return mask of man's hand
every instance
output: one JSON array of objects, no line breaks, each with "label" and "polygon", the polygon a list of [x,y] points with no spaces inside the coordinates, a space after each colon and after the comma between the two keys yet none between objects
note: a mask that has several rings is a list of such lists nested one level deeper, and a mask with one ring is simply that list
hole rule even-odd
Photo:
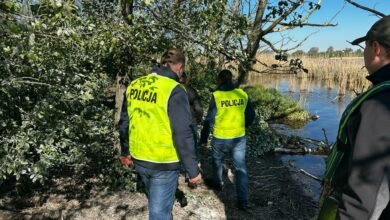
[{"label": "man's hand", "polygon": [[201,148],[206,148],[207,147],[207,143],[202,143],[200,144]]},{"label": "man's hand", "polygon": [[194,178],[189,179],[188,181],[191,183],[195,183],[201,180],[202,178],[202,176],[199,172],[198,176],[197,176]]},{"label": "man's hand", "polygon": [[120,161],[122,165],[127,166],[132,166],[133,164],[133,162],[130,155],[125,155],[127,156],[120,156]]}]

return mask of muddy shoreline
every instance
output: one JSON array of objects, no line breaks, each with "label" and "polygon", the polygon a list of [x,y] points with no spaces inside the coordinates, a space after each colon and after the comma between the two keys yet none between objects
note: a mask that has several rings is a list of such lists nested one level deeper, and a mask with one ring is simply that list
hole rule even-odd
[{"label": "muddy shoreline", "polygon": [[[310,219],[314,216],[317,209],[317,204],[309,187],[304,185],[308,177],[298,172],[291,171],[281,160],[279,156],[271,154],[260,157],[251,157],[247,159],[249,179],[249,201],[250,209],[245,212],[236,208],[235,188],[232,182],[234,180],[231,171],[227,171],[224,189],[220,192],[215,192],[201,183],[195,191],[188,188],[181,176],[179,188],[185,193],[188,203],[187,207],[180,207],[180,203],[176,200],[173,211],[174,219],[281,219]],[[50,188],[43,190],[37,190],[24,195],[14,191],[2,192],[0,199],[0,219],[147,219],[147,198],[142,192],[130,192],[123,190],[113,191],[90,180],[86,180],[84,184],[78,184],[70,178],[54,180],[54,184]],[[205,169],[211,165],[209,156],[203,156]]]}]

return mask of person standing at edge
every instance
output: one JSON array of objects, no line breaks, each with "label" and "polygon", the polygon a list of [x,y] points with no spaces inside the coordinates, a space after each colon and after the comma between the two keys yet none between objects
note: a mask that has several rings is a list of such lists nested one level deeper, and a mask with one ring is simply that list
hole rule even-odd
[{"label": "person standing at edge", "polygon": [[201,133],[200,143],[202,147],[206,146],[209,133],[212,127],[212,138],[211,142],[213,162],[213,179],[209,180],[205,179],[205,183],[210,185],[216,190],[222,190],[223,182],[222,176],[223,174],[223,162],[226,154],[231,154],[235,173],[235,179],[238,209],[245,210],[248,208],[248,178],[245,158],[246,156],[246,143],[245,128],[254,121],[255,113],[247,94],[241,89],[235,87],[232,81],[232,73],[228,70],[222,70],[218,75],[218,86],[211,99],[207,115]]},{"label": "person standing at edge", "polygon": [[[184,71],[181,78],[180,77],[180,82],[185,88],[186,89],[190,105],[190,107],[192,118],[192,126],[191,126],[194,138],[194,148],[197,154],[198,155],[199,155],[197,147],[198,145],[198,139],[199,137],[197,129],[198,129],[198,124],[200,124],[202,120],[203,114],[203,109],[198,92],[189,83],[189,77]],[[188,188],[189,186],[192,190],[193,189],[197,188],[197,184],[195,183],[188,182],[188,175],[186,172],[186,180],[188,183]]]},{"label": "person standing at edge", "polygon": [[357,219],[361,220],[376,219],[390,219],[388,208],[389,202],[390,158],[390,16],[386,16],[375,23],[370,29],[365,36],[352,41],[353,46],[365,41],[364,58],[365,66],[369,74],[366,78],[374,84],[370,89],[358,96],[348,105],[341,118],[337,140],[328,157],[324,178],[324,187],[318,219]]},{"label": "person standing at edge", "polygon": [[155,67],[149,75],[141,77],[135,80],[128,86],[123,104],[119,125],[121,149],[121,163],[126,166],[134,163],[135,170],[140,174],[144,183],[148,199],[149,219],[154,220],[163,220],[172,219],[172,211],[175,193],[177,187],[180,165],[180,160],[189,174],[191,183],[195,183],[201,179],[195,151],[193,147],[194,143],[191,127],[191,114],[187,94],[178,82],[183,72],[185,65],[185,57],[181,49],[174,48],[168,50],[163,56],[160,67]]}]

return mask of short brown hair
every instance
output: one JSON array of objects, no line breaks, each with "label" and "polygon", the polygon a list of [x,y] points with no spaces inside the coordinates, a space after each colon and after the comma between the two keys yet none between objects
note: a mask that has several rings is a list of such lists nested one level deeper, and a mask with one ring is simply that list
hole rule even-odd
[{"label": "short brown hair", "polygon": [[185,65],[185,56],[182,50],[178,48],[172,48],[170,49],[162,55],[161,62],[162,65],[171,64],[181,64]]}]

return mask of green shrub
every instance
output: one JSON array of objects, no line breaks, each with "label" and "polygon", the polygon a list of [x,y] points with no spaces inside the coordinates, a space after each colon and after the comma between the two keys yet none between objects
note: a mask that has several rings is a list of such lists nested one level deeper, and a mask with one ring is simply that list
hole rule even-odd
[{"label": "green shrub", "polygon": [[257,86],[253,87],[246,87],[245,90],[250,98],[254,106],[256,114],[256,118],[254,123],[247,130],[248,143],[249,153],[255,155],[261,155],[276,148],[274,147],[280,146],[280,141],[278,136],[271,130],[266,121],[274,119],[284,119],[290,121],[301,121],[304,123],[308,120],[309,114],[300,108],[298,104],[288,97],[284,96],[275,89],[269,89],[262,86]]},{"label": "green shrub", "polygon": [[18,180],[43,183],[56,175],[71,175],[77,178],[98,177],[104,182],[117,184],[116,177],[130,175],[128,171],[121,169],[117,159],[118,153],[114,147],[115,129],[113,119],[113,106],[108,101],[106,90],[114,84],[115,76],[114,72],[128,69],[128,64],[118,61],[123,52],[128,50],[128,36],[132,35],[129,27],[108,18],[97,20],[87,16],[82,18],[74,11],[75,7],[67,2],[56,4],[51,1],[41,1],[39,15],[30,20],[18,19],[14,14],[19,13],[18,7],[0,8],[6,12],[7,20],[0,20],[0,25],[4,31],[0,36],[0,118],[0,181],[14,177]]},{"label": "green shrub", "polygon": [[[266,88],[262,86],[252,86],[244,88],[245,90],[255,106],[256,106],[256,112],[260,117],[260,119],[266,121],[275,119],[279,119],[302,120],[308,120],[308,115],[305,111],[300,108],[299,104],[290,98],[283,95],[275,89],[271,88]],[[294,117],[299,116],[301,117]]]}]

